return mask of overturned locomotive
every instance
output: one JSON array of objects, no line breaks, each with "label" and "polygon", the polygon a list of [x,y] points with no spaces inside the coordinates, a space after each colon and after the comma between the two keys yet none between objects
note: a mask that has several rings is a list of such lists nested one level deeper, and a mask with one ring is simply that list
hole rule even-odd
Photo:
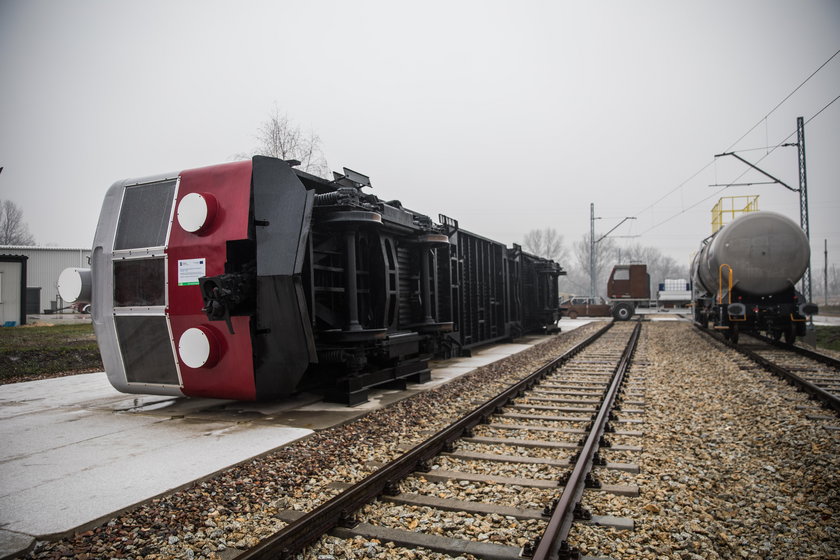
[{"label": "overturned locomotive", "polygon": [[331,182],[293,168],[294,163],[258,156],[250,160],[115,183],[106,194],[94,240],[90,269],[68,269],[58,283],[69,301],[91,300],[94,327],[108,378],[122,392],[254,400],[272,399],[312,388],[324,391],[328,399],[352,404],[364,401],[371,386],[429,380],[428,358],[466,354],[470,348],[530,332],[551,330],[559,319],[557,277],[565,273],[558,264],[459,229],[457,221],[441,215],[437,224],[429,217],[363,192],[368,177],[346,169]]},{"label": "overturned locomotive", "polygon": [[695,321],[702,327],[708,326],[710,320],[731,341],[737,343],[740,331],[765,332],[777,341],[784,336],[785,343],[792,344],[797,336],[805,336],[807,315],[817,314],[818,306],[805,300],[795,286],[805,273],[810,259],[810,248],[803,230],[791,220],[780,214],[765,211],[746,214],[733,221],[704,241],[692,264]]}]

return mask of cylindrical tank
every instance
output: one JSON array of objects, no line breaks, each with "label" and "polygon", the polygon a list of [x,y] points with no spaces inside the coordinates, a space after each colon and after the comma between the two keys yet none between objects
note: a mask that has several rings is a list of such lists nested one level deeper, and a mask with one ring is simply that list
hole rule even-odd
[{"label": "cylindrical tank", "polygon": [[[810,248],[804,232],[795,222],[780,214],[772,212],[756,212],[743,215],[721,229],[698,253],[693,264],[695,282],[699,282],[711,294],[718,293],[720,266],[729,264],[733,273],[733,286],[747,293],[760,296],[774,294],[792,286],[801,279],[810,261]],[[722,278],[724,291],[728,289],[728,270],[724,266]]]},{"label": "cylindrical tank", "polygon": [[85,268],[66,268],[59,276],[57,284],[58,291],[63,300],[68,303],[90,303],[92,294],[91,269]]}]

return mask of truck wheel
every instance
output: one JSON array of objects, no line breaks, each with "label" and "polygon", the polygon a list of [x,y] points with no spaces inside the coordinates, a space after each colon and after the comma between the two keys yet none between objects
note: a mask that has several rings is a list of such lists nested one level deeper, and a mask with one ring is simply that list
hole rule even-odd
[{"label": "truck wheel", "polygon": [[627,321],[632,317],[634,313],[634,309],[630,304],[626,303],[619,303],[614,307],[613,312],[613,316],[615,320],[620,321]]},{"label": "truck wheel", "polygon": [[576,319],[578,318],[578,314],[577,311],[570,311],[568,315],[569,318],[572,319]]}]

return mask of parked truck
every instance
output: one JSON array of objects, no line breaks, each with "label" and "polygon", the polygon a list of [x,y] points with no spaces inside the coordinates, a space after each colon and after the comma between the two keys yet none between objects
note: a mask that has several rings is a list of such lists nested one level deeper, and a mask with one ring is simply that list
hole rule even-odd
[{"label": "parked truck", "polygon": [[573,318],[580,316],[612,316],[615,320],[624,321],[628,320],[635,314],[637,306],[650,305],[650,278],[645,264],[622,264],[614,266],[607,284],[607,298],[579,296],[574,296],[560,303],[561,314]]}]

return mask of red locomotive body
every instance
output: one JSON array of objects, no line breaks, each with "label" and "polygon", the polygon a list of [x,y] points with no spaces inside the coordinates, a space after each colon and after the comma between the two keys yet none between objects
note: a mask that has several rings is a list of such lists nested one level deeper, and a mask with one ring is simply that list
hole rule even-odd
[{"label": "red locomotive body", "polygon": [[[233,317],[233,333],[217,323],[212,324],[202,310],[204,305],[198,278],[225,274],[227,240],[248,240],[252,165],[251,160],[181,172],[175,203],[175,216],[167,244],[168,312],[172,337],[175,342],[184,395],[214,397],[224,394],[234,399],[251,400],[257,398],[251,343],[251,316]],[[202,221],[201,202],[197,202],[198,217],[187,216],[190,195],[203,197],[207,212]],[[186,231],[178,221],[179,210],[185,223],[193,217],[192,229],[202,222],[196,231]],[[191,353],[185,363],[183,354]],[[189,329],[199,329],[198,334]]]},{"label": "red locomotive body", "polygon": [[288,162],[257,156],[252,160],[115,183],[106,194],[94,242],[90,271],[77,269],[79,285],[92,286],[92,317],[109,382],[123,392],[255,400],[272,399],[310,388],[323,391],[328,399],[354,404],[365,400],[369,386],[429,380],[428,357],[463,353],[471,347],[537,330],[550,330],[557,318],[557,277],[564,272],[557,264],[458,229],[457,221],[442,217],[443,225],[403,207],[399,201],[386,202],[361,191],[369,182],[367,177],[346,169],[331,182],[293,169]]}]

